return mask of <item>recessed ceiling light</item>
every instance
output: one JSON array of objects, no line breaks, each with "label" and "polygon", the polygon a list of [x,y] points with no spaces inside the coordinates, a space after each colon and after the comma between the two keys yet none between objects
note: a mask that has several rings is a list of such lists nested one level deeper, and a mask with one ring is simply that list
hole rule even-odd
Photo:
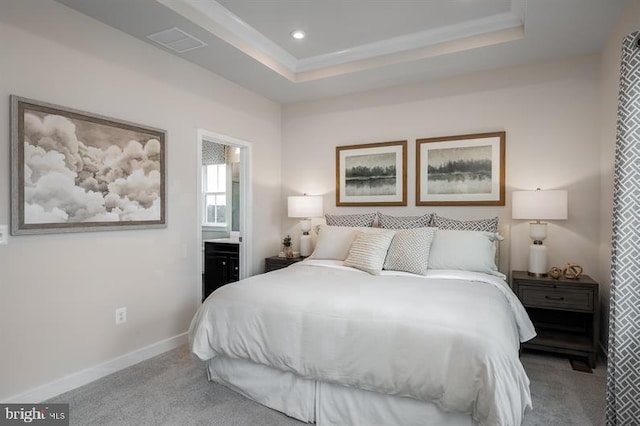
[{"label": "recessed ceiling light", "polygon": [[295,30],[291,32],[291,36],[295,39],[300,40],[304,38],[305,38],[306,35],[304,31],[300,30]]}]

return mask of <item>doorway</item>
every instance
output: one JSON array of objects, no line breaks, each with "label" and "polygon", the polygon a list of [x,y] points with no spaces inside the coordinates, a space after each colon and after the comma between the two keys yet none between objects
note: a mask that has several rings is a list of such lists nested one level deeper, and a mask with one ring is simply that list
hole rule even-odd
[{"label": "doorway", "polygon": [[240,139],[198,128],[197,135],[197,192],[198,196],[197,209],[198,278],[203,272],[204,239],[230,238],[232,232],[240,234],[239,255],[240,265],[239,272],[240,280],[251,275],[252,210],[250,201],[252,198],[250,181],[252,143]]}]

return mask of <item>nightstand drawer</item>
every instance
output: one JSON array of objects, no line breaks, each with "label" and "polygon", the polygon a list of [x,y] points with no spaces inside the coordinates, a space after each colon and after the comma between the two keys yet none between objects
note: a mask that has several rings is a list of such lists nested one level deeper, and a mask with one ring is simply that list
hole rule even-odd
[{"label": "nightstand drawer", "polygon": [[590,289],[586,289],[562,287],[554,287],[525,284],[520,284],[519,292],[519,296],[523,304],[528,307],[569,310],[587,312],[593,312],[593,293]]}]

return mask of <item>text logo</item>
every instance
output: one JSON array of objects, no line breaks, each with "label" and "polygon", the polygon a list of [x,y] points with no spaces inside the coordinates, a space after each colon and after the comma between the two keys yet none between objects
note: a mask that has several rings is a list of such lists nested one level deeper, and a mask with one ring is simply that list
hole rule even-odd
[{"label": "text logo", "polygon": [[0,426],[23,425],[28,424],[42,426],[69,426],[69,404],[0,404]]}]

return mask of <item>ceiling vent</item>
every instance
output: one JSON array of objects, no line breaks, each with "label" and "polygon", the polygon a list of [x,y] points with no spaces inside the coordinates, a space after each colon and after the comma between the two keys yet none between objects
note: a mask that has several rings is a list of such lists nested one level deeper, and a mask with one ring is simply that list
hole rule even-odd
[{"label": "ceiling vent", "polygon": [[175,27],[156,33],[146,36],[150,39],[158,43],[167,48],[177,52],[182,53],[205,46],[208,45],[207,44],[176,27]]}]

